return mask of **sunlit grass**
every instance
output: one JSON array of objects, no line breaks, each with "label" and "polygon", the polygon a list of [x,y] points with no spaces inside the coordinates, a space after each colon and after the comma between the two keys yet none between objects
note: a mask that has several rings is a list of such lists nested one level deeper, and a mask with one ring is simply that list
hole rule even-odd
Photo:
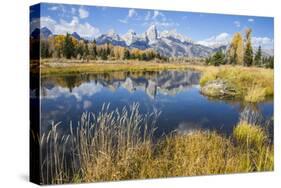
[{"label": "sunlit grass", "polygon": [[172,70],[184,70],[191,67],[189,64],[181,63],[168,63],[153,61],[146,62],[144,61],[134,61],[130,60],[118,61],[104,61],[83,62],[85,63],[75,61],[71,62],[63,62],[65,61],[59,62],[55,61],[53,62],[49,60],[43,60],[41,63],[41,74],[44,75],[64,74],[85,73],[108,73],[122,71],[128,71],[132,72],[139,71],[149,71]]},{"label": "sunlit grass", "polygon": [[227,137],[214,132],[195,130],[188,134],[182,134],[176,131],[168,135],[161,137],[157,141],[153,141],[154,126],[160,113],[156,112],[144,115],[140,115],[138,103],[133,105],[122,110],[109,110],[109,106],[104,105],[102,110],[98,114],[84,113],[77,127],[74,129],[71,123],[69,134],[59,132],[59,124],[53,124],[50,130],[42,135],[40,141],[41,157],[41,178],[42,184],[80,182],[106,181],[117,180],[151,178],[178,176],[217,174],[262,171],[266,171],[273,170],[273,145],[268,142],[268,138],[265,131],[259,127],[240,122],[235,128],[233,137]]},{"label": "sunlit grass", "polygon": [[244,160],[242,164],[243,168],[245,168],[251,171],[252,170],[256,170],[258,171],[270,169],[273,170],[274,162],[273,144],[269,144],[269,142],[268,135],[264,129],[258,125],[249,124],[249,123],[242,121],[234,128],[233,136],[235,140],[241,149],[247,152]]},{"label": "sunlit grass", "polygon": [[41,180],[43,184],[58,183],[58,184],[70,182],[84,182],[89,180],[89,176],[97,180],[116,180],[124,176],[125,171],[120,174],[117,173],[117,169],[122,168],[126,169],[126,163],[121,163],[132,157],[136,149],[142,146],[150,144],[154,130],[153,126],[160,112],[154,112],[150,114],[142,115],[139,112],[139,104],[134,104],[127,108],[125,107],[121,110],[109,110],[109,105],[104,105],[98,114],[86,113],[82,115],[81,120],[75,129],[70,123],[69,134],[62,133],[58,130],[59,124],[52,124],[51,129],[47,132],[42,134],[40,140],[41,158]]},{"label": "sunlit grass", "polygon": [[248,89],[247,93],[244,98],[245,101],[248,102],[260,102],[264,100],[266,95],[266,89],[258,86],[251,88]]},{"label": "sunlit grass", "polygon": [[263,146],[267,140],[268,139],[266,133],[261,127],[256,125],[252,125],[246,122],[240,122],[234,129],[233,136],[234,134],[234,137],[238,143],[251,146],[252,145],[259,147]]}]

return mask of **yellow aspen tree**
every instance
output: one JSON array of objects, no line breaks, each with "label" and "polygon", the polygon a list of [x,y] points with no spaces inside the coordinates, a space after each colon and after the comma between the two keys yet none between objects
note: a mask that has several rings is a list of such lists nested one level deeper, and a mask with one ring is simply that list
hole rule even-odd
[{"label": "yellow aspen tree", "polygon": [[235,33],[232,39],[229,50],[228,51],[228,55],[229,63],[232,64],[237,64],[241,65],[243,64],[244,56],[243,39],[242,34],[238,32],[236,33]]}]

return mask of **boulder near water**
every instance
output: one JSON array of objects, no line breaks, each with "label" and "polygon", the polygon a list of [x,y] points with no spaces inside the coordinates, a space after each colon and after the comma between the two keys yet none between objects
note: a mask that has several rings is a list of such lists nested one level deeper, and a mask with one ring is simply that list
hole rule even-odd
[{"label": "boulder near water", "polygon": [[237,92],[235,88],[227,81],[220,79],[216,79],[218,80],[213,80],[209,81],[202,87],[201,88],[201,93],[204,95],[211,97],[228,98],[235,97],[237,94]]}]

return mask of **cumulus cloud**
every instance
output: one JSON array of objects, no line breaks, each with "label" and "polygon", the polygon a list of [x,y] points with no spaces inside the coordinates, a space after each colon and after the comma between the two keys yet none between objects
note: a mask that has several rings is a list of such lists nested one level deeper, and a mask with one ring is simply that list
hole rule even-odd
[{"label": "cumulus cloud", "polygon": [[33,20],[31,23],[31,31],[32,31],[40,25],[42,29],[42,27],[46,27],[50,29],[54,34],[63,34],[77,32],[80,36],[88,38],[92,38],[98,35],[99,35],[99,29],[93,26],[87,22],[83,23],[80,23],[80,21],[78,17],[74,16],[70,22],[68,22],[63,19],[62,19],[58,22],[49,17],[42,17],[39,19]]},{"label": "cumulus cloud", "polygon": [[227,33],[223,32],[223,33],[218,34],[220,35],[213,36],[204,40],[196,42],[199,44],[206,46],[212,47],[216,47],[224,45],[226,45],[230,42],[231,38],[231,35]]},{"label": "cumulus cloud", "polygon": [[89,16],[89,12],[82,7],[80,7],[78,11],[79,13],[79,17],[82,19],[87,18]]},{"label": "cumulus cloud", "polygon": [[[232,37],[229,33],[225,33],[225,32],[218,35],[214,36],[213,36],[204,40],[198,41],[197,43],[205,46],[212,47],[218,47],[224,45],[228,45],[231,41]],[[274,47],[274,40],[268,37],[259,37],[253,36],[252,39],[252,44],[254,48],[258,48],[256,47],[260,46],[264,49],[273,49]]]},{"label": "cumulus cloud", "polygon": [[273,49],[274,47],[274,40],[268,37],[252,37],[252,45],[255,47],[261,46],[262,48],[267,49]]},{"label": "cumulus cloud", "polygon": [[166,21],[166,19],[165,15],[161,12],[157,10],[155,10],[153,14],[152,19],[156,20],[156,19],[160,18],[162,21]]},{"label": "cumulus cloud", "polygon": [[179,24],[170,19],[167,19],[167,18],[164,13],[161,12],[157,10],[152,11],[154,12],[148,11],[144,17],[144,21],[142,25],[145,26],[155,25],[161,28],[175,27]]},{"label": "cumulus cloud", "polygon": [[52,6],[48,8],[48,10],[56,12],[57,15],[61,17],[67,17],[68,15],[67,7],[64,5],[63,5],[59,4],[61,5]]},{"label": "cumulus cloud", "polygon": [[240,27],[241,25],[241,23],[239,21],[235,21],[233,22],[236,27]]},{"label": "cumulus cloud", "polygon": [[[93,81],[91,82],[82,84],[78,87],[73,88],[72,92],[70,92],[68,88],[66,88],[59,86],[54,87],[50,89],[45,88],[45,96],[44,94],[43,98],[51,99],[55,99],[59,97],[75,97],[77,101],[82,101],[83,97],[86,96],[90,97],[91,96],[99,92],[100,92],[103,87],[101,84],[97,83],[97,84]],[[85,107],[90,107],[90,103],[82,105]]]},{"label": "cumulus cloud", "polygon": [[129,9],[128,12],[127,16],[123,19],[119,19],[118,21],[125,24],[128,23],[129,19],[131,19],[137,17],[137,15],[138,15],[136,10],[134,9]]},{"label": "cumulus cloud", "polygon": [[136,13],[135,9],[129,9],[128,16],[130,18],[136,16],[137,16],[137,11]]},{"label": "cumulus cloud", "polygon": [[42,17],[39,19],[35,19],[31,21],[30,26],[30,31],[32,31],[37,28],[41,26],[41,27],[45,27],[49,28],[52,32],[55,30],[55,25],[57,24],[55,20],[54,20],[49,17]]}]

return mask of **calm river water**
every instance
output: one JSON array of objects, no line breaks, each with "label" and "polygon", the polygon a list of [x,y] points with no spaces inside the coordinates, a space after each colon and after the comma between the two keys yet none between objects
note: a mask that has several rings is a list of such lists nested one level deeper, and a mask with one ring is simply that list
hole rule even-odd
[{"label": "calm river water", "polygon": [[89,74],[43,77],[41,83],[41,116],[41,130],[45,130],[49,128],[52,121],[61,122],[61,127],[68,127],[70,120],[75,125],[84,111],[97,113],[103,106],[101,105],[110,103],[110,109],[122,108],[136,102],[140,104],[140,109],[141,113],[148,113],[157,110],[162,112],[156,124],[157,128],[156,135],[166,134],[176,129],[181,132],[187,132],[199,129],[215,130],[224,134],[231,134],[234,125],[239,121],[240,115],[245,109],[249,110],[265,119],[270,119],[273,115],[273,103],[272,98],[266,101],[255,105],[246,105],[239,101],[213,100],[201,94],[199,85],[200,73],[192,71],[162,71],[158,72],[117,72],[105,74]]}]

